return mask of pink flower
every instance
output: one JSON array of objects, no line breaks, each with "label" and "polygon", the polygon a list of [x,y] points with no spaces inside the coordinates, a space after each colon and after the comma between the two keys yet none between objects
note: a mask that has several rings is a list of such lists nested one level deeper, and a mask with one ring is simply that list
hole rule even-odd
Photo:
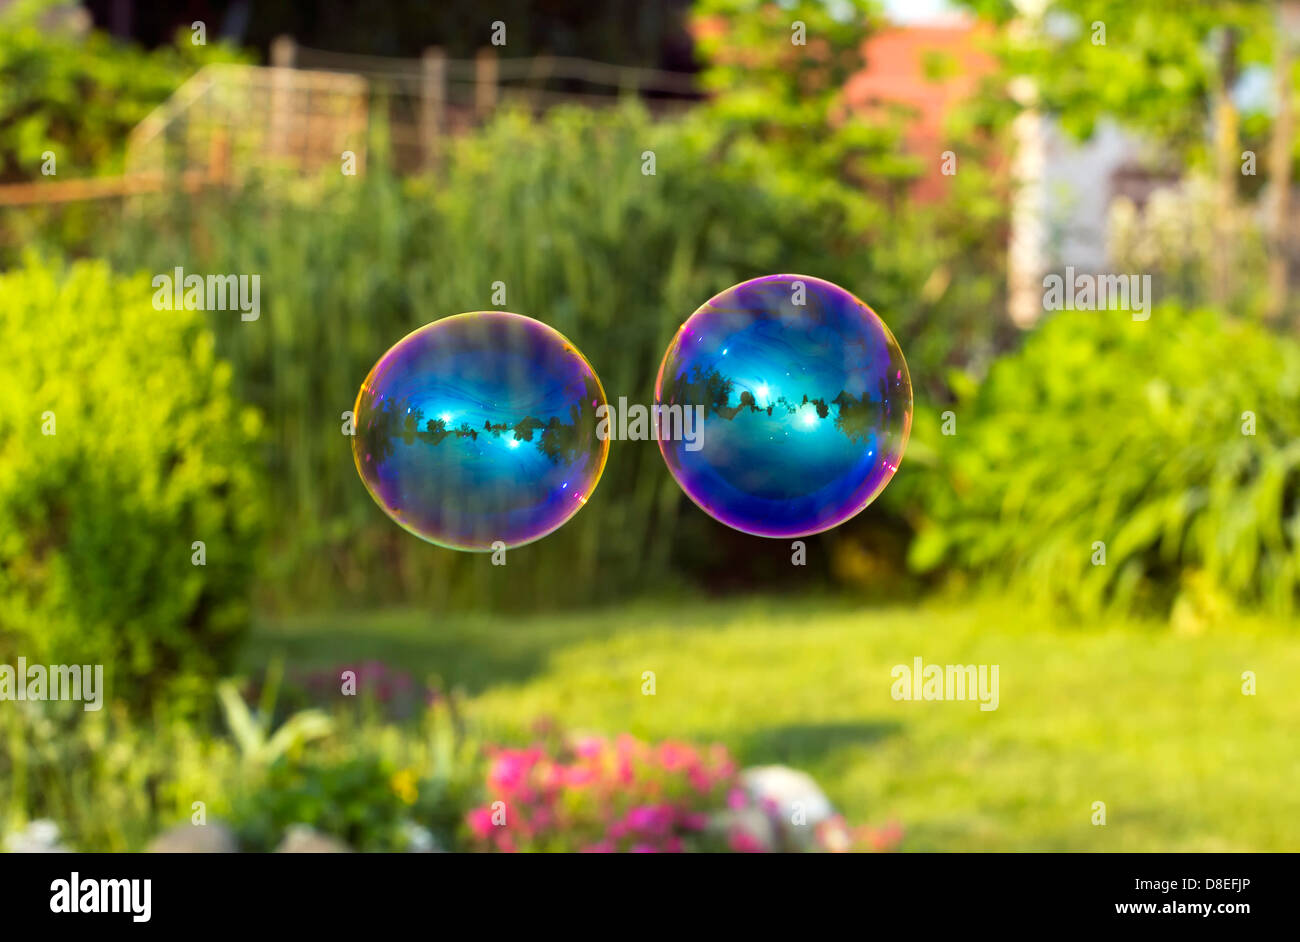
[{"label": "pink flower", "polygon": [[645,759],[648,750],[644,744],[629,734],[623,733],[618,736],[615,743],[617,753],[620,759],[629,762],[633,759]]},{"label": "pink flower", "polygon": [[667,831],[671,824],[672,814],[671,806],[654,805],[647,805],[634,808],[629,811],[625,819],[627,824],[632,830],[646,834],[659,834]]},{"label": "pink flower", "polygon": [[560,771],[564,766],[544,756],[531,765],[531,776],[533,783],[543,788],[559,783],[561,778]]},{"label": "pink flower", "polygon": [[598,771],[591,767],[578,765],[562,769],[563,786],[571,788],[582,788],[590,785],[598,781],[599,777]]},{"label": "pink flower", "polygon": [[691,769],[688,774],[688,780],[692,788],[698,793],[705,794],[709,792],[713,789],[714,783],[708,773],[702,768],[697,767]]},{"label": "pink flower", "polygon": [[471,810],[467,816],[467,822],[474,834],[481,839],[486,839],[491,833],[494,826],[492,820],[492,811],[488,806]]},{"label": "pink flower", "polygon": [[700,812],[691,812],[682,816],[681,823],[684,828],[697,831],[704,830],[708,823],[708,816]]},{"label": "pink flower", "polygon": [[877,851],[885,851],[892,850],[901,842],[903,835],[902,826],[896,822],[890,822],[878,831],[867,827],[860,829],[859,838],[865,837],[867,842],[871,844],[872,848]]},{"label": "pink flower", "polygon": [[591,759],[598,758],[602,753],[605,747],[604,741],[598,737],[590,736],[578,740],[574,744],[574,751],[577,756],[586,759]]},{"label": "pink flower", "polygon": [[532,768],[542,757],[541,750],[536,748],[522,750],[502,750],[494,759],[488,777],[489,787],[496,791],[510,792],[526,782]]},{"label": "pink flower", "polygon": [[658,751],[659,762],[665,770],[671,772],[686,768],[698,762],[695,751],[688,745],[672,741],[668,741],[661,744]]},{"label": "pink flower", "polygon": [[[684,851],[692,843],[682,835],[707,833],[712,812],[724,801],[735,810],[752,805],[744,790],[735,786],[734,768],[724,747],[715,746],[703,751],[679,740],[650,744],[625,733],[609,739],[591,736],[562,740],[555,736],[528,748],[488,747],[487,786],[492,800],[505,799],[511,805],[510,831],[491,826],[491,807],[474,810],[468,817],[469,828],[493,850],[527,851],[550,846],[573,846],[587,853]],[[754,836],[742,834],[732,839],[743,850],[764,850]]]},{"label": "pink flower", "polygon": [[733,851],[743,853],[753,853],[762,852],[763,848],[757,837],[748,832],[738,829],[732,831],[729,837],[729,845]]}]

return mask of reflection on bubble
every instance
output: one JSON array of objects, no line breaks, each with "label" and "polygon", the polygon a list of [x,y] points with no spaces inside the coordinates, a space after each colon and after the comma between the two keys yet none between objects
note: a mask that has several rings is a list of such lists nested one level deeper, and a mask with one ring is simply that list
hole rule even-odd
[{"label": "reflection on bubble", "polygon": [[682,325],[665,354],[656,385],[656,402],[663,405],[703,406],[705,418],[699,450],[688,450],[683,441],[660,441],[660,448],[671,472],[688,496],[715,519],[743,532],[770,537],[798,537],[831,529],[861,511],[882,492],[899,465],[910,431],[912,404],[910,377],[899,346],[886,325],[866,304],[836,285],[807,275],[771,275],[738,284],[709,300]]},{"label": "reflection on bubble", "polygon": [[596,410],[606,402],[601,384],[585,358],[559,332],[531,318],[504,312],[476,312],[441,319],[410,334],[384,354],[362,384],[355,409],[354,459],[364,484],[379,505],[401,526],[427,541],[459,550],[489,551],[497,541],[509,548],[526,544],[558,528],[583,506],[601,477],[609,444],[596,436]]}]

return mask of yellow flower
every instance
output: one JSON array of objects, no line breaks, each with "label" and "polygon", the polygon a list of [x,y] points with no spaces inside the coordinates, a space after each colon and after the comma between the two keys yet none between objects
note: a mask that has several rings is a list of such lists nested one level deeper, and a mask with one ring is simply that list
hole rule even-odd
[{"label": "yellow flower", "polygon": [[404,769],[395,773],[390,780],[390,785],[394,793],[405,803],[409,805],[414,804],[418,797],[417,779],[413,769]]}]

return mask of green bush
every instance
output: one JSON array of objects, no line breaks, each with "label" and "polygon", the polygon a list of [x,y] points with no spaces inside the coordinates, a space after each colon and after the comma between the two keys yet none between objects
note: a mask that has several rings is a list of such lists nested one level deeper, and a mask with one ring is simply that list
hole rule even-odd
[{"label": "green bush", "polygon": [[[233,704],[222,687],[226,724],[214,723],[215,711],[180,718],[160,708],[151,716],[130,713],[120,703],[87,713],[79,703],[10,702],[0,709],[0,849],[35,821],[54,821],[62,845],[74,851],[105,852],[138,851],[165,830],[192,823],[200,801],[207,824],[228,823],[244,850],[272,850],[281,844],[290,825],[305,824],[358,850],[406,850],[429,841],[447,850],[460,846],[467,810],[483,800],[479,745],[459,731],[445,699],[400,726],[363,714],[351,698],[338,697],[328,715],[315,710],[288,714],[265,695],[253,710],[235,694]],[[258,727],[250,740],[248,723]]]},{"label": "green bush", "polygon": [[0,165],[0,181],[39,176],[46,150],[56,155],[58,178],[87,176],[121,168],[123,150],[130,131],[204,63],[241,61],[245,57],[214,37],[210,44],[194,45],[185,29],[175,45],[149,51],[115,40],[106,33],[92,30],[83,35],[72,25],[79,17],[65,3],[48,0],[19,0],[0,11]]},{"label": "green bush", "polygon": [[[230,367],[216,358],[214,338],[194,312],[153,310],[149,276],[117,279],[104,264],[79,264],[64,271],[32,262],[24,269],[0,276],[0,372],[5,378],[5,408],[0,411],[0,651],[47,663],[104,664],[109,697],[143,705],[161,690],[193,692],[222,670],[247,623],[249,590],[263,518],[263,491],[255,464],[259,417],[232,399]],[[196,541],[204,543],[201,566]]]},{"label": "green bush", "polygon": [[[266,851],[277,849],[292,825],[306,825],[357,850],[398,851],[420,844],[420,833],[440,847],[452,847],[470,800],[466,786],[472,779],[474,746],[463,739],[449,698],[427,703],[412,723],[394,726],[381,718],[374,699],[331,696],[333,711],[311,708],[292,712],[281,703],[282,665],[274,660],[261,683],[255,711],[243,698],[232,681],[217,687],[228,729],[240,748],[244,766],[240,786],[235,790],[230,816],[243,850]],[[356,681],[366,689],[382,679],[374,662]],[[337,693],[337,673],[331,672],[330,685]]]},{"label": "green bush", "polygon": [[275,850],[290,825],[303,824],[343,841],[358,850],[401,851],[408,845],[403,833],[405,804],[394,786],[398,771],[377,757],[359,756],[332,765],[281,761],[271,767],[257,789],[249,791],[234,807],[233,817],[242,848],[262,852]]},{"label": "green bush", "polygon": [[1300,581],[1300,346],[1255,324],[1165,305],[1143,323],[1116,312],[1058,314],[1035,332],[1020,351],[997,362],[986,379],[953,406],[956,435],[940,435],[940,417],[930,416],[915,428],[925,445],[937,451],[937,472],[918,504],[923,514],[910,558],[922,570],[949,564],[1021,583],[1034,593],[1089,613],[1110,606],[1167,613],[1181,605],[1263,604],[1285,612],[1294,606]]}]

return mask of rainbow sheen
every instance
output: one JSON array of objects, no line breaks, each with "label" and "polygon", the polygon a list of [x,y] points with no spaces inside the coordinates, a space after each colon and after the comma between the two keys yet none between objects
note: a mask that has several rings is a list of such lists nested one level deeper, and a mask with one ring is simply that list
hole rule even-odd
[{"label": "rainbow sheen", "polygon": [[481,551],[525,545],[559,528],[585,504],[599,481],[608,453],[608,442],[597,437],[596,410],[607,402],[602,386],[587,360],[562,334],[534,319],[506,312],[474,312],[444,318],[410,333],[382,356],[362,383],[355,409],[354,460],[366,488],[384,511],[403,528],[427,541],[458,550]]},{"label": "rainbow sheen", "polygon": [[833,528],[860,512],[881,493],[898,468],[910,432],[912,400],[909,372],[895,337],[871,308],[847,291],[827,281],[803,275],[770,275],[741,283],[711,298],[682,325],[665,354],[654,392],[657,406],[702,407],[703,423],[694,446],[682,435],[672,435],[673,413],[657,413],[660,448],[673,476],[691,499],[715,519],[742,532],[767,537],[801,537]]}]

